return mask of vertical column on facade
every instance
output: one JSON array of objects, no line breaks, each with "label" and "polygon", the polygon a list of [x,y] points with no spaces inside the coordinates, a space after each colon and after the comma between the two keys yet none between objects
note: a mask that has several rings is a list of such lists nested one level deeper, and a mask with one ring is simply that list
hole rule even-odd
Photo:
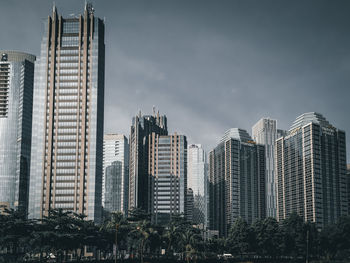
[{"label": "vertical column on facade", "polygon": [[[52,119],[54,107],[54,98],[55,74],[56,52],[57,38],[56,40],[57,28],[57,15],[54,9],[52,20],[49,16],[48,20],[48,24],[47,47],[48,47],[47,54],[47,66],[48,64],[47,70],[46,77],[50,79],[49,84],[50,86],[46,89],[45,116],[46,127],[45,136],[44,156],[43,169],[42,186],[43,184],[42,194],[40,216],[42,217],[43,215],[47,216],[49,208],[50,208],[51,196],[52,154],[53,123],[53,119]],[[46,144],[46,137],[47,139],[47,147]],[[46,87],[48,83],[46,80]],[[49,104],[49,110],[47,108]],[[46,178],[46,184],[44,183]],[[47,154],[46,151],[46,146],[47,148]]]},{"label": "vertical column on facade", "polygon": [[[81,68],[82,58],[81,56],[82,38],[84,28],[82,24],[83,22],[82,18],[83,17],[79,16],[79,31],[78,35],[79,39],[78,44],[79,42],[78,49],[78,70],[77,93],[77,102],[76,125],[76,133],[77,143],[75,149],[76,147],[76,152],[75,156],[76,160],[75,167],[75,173],[74,196],[74,212],[78,210],[77,204],[80,199],[78,188],[80,181],[78,181],[78,175],[80,180],[82,180],[81,171],[79,168],[80,167],[84,157],[84,154],[81,154],[81,147],[83,146],[79,146],[79,138],[80,130],[79,132],[80,124],[80,102],[82,101],[80,98],[80,94],[82,94],[81,89],[82,82],[81,81],[82,76],[81,73]],[[80,157],[79,159],[79,155],[80,153]],[[79,194],[79,198],[78,200],[78,196]]]},{"label": "vertical column on facade", "polygon": [[60,82],[59,74],[60,66],[60,49],[62,38],[61,39],[62,25],[62,17],[60,16],[58,21],[58,25],[57,40],[56,53],[55,55],[57,63],[57,67],[56,66],[52,74],[56,75],[55,72],[57,68],[58,78],[55,81],[55,86],[54,90],[55,102],[54,109],[56,109],[56,113],[54,114],[54,118],[53,120],[55,123],[54,127],[55,141],[53,148],[54,155],[53,159],[54,159],[53,163],[54,167],[53,176],[53,186],[51,192],[52,190],[52,200],[51,204],[54,209],[56,205],[56,194],[55,196],[56,190],[56,181],[57,171],[56,173],[57,165],[57,154],[58,132],[58,126],[59,104],[59,97],[60,88],[59,90]]},{"label": "vertical column on facade", "polygon": [[[94,23],[94,17],[93,13],[86,12],[88,17],[87,23],[89,23],[89,33],[87,36],[88,40],[87,47],[87,61],[86,65],[87,75],[88,82],[86,86],[86,91],[87,101],[89,104],[89,106],[85,105],[87,107],[88,115],[88,125],[86,125],[88,131],[86,132],[85,139],[84,143],[88,142],[87,148],[85,151],[85,156],[90,156],[90,152],[91,132],[90,133],[91,125],[91,119],[92,113],[91,115],[92,107],[91,103],[92,89],[92,69],[93,65],[92,61],[93,57],[92,55],[93,51],[93,45]],[[86,180],[86,187],[84,187],[84,204],[86,207],[86,215],[88,212],[88,202],[87,197],[89,192],[90,170],[89,168],[90,164],[90,158],[87,158],[87,162],[86,167],[88,168],[85,174],[84,185]],[[96,184],[96,178],[95,181]]]}]

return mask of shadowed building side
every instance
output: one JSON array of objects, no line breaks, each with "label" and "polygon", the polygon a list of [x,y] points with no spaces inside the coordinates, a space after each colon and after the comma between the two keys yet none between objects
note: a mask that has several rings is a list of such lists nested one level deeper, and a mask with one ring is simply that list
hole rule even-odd
[{"label": "shadowed building side", "polygon": [[230,228],[230,227],[239,216],[249,223],[252,223],[258,219],[266,218],[265,190],[265,147],[262,145],[257,145],[245,130],[233,128],[226,132],[220,144],[209,153],[209,228],[212,230],[218,230],[220,236],[227,236]]},{"label": "shadowed building side", "polygon": [[34,66],[35,56],[33,55],[15,51],[0,51],[0,204],[8,208],[17,209],[27,214],[28,203],[31,151],[32,121],[33,94]]},{"label": "shadowed building side", "polygon": [[291,213],[296,212],[303,217],[305,221],[315,222],[317,227],[321,228],[327,225],[336,223],[340,217],[348,214],[348,205],[346,171],[346,145],[345,132],[333,127],[320,113],[310,112],[297,117],[286,136],[279,138],[276,142],[275,155],[277,194],[277,219],[282,220],[288,217]]},{"label": "shadowed building side", "polygon": [[167,124],[167,119],[165,115],[161,116],[157,113],[153,112],[153,115],[146,115],[142,116],[140,111],[138,116],[133,117],[130,135],[129,144],[130,149],[129,168],[129,209],[138,208],[143,210],[148,213],[151,213],[151,182],[149,174],[149,155],[150,135],[153,133],[157,135],[168,135]]}]

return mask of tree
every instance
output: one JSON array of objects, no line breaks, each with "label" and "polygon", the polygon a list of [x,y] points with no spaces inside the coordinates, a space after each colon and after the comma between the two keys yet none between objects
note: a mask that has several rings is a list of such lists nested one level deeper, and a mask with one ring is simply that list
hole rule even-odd
[{"label": "tree", "polygon": [[234,223],[231,228],[227,239],[227,245],[230,250],[231,254],[240,254],[241,256],[246,253],[252,251],[252,245],[254,242],[254,233],[248,224],[242,218],[238,218]]},{"label": "tree", "polygon": [[296,213],[292,213],[289,217],[282,221],[281,227],[281,231],[283,238],[283,254],[295,257],[301,256],[306,258],[306,241],[307,233],[304,225],[304,221],[302,217],[301,217]]},{"label": "tree", "polygon": [[25,253],[30,247],[29,246],[30,234],[32,230],[32,221],[26,219],[26,216],[24,212],[18,210],[10,209],[3,207],[2,209],[2,213],[0,213],[0,248],[5,249],[7,255],[9,258],[5,261],[9,261],[12,257],[14,261],[18,261]]},{"label": "tree", "polygon": [[113,212],[110,219],[103,224],[100,230],[102,231],[105,230],[104,234],[108,235],[108,238],[107,238],[110,243],[114,243],[116,249],[115,262],[117,262],[117,259],[119,255],[119,249],[121,242],[121,240],[125,240],[127,236],[128,231],[129,231],[128,227],[128,223],[124,216],[121,212]]},{"label": "tree", "polygon": [[183,247],[183,251],[184,251],[187,263],[189,263],[190,259],[194,257],[196,260],[198,251],[197,249],[199,246],[201,242],[201,238],[199,230],[192,227],[190,227],[185,230],[185,231],[181,233],[181,243]]},{"label": "tree", "polygon": [[258,220],[252,225],[255,235],[255,249],[258,254],[265,256],[270,256],[275,257],[281,254],[281,249],[282,237],[278,223],[274,218],[269,217],[263,220]]},{"label": "tree", "polygon": [[179,243],[181,239],[181,233],[184,233],[183,232],[191,227],[189,222],[188,221],[184,219],[183,215],[179,214],[176,214],[172,215],[170,220],[166,227],[164,234],[164,237],[167,242],[167,247],[166,252],[167,256],[172,256],[174,251],[179,252],[183,249],[179,246]]}]

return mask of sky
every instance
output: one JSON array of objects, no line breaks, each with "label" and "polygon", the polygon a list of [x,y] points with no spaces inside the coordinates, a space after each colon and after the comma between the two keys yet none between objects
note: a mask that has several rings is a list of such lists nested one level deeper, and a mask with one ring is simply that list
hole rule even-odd
[{"label": "sky", "polygon": [[[350,163],[350,38],[350,1],[297,0],[293,1],[281,0],[222,0],[218,1],[180,0],[122,0],[91,0],[95,10],[95,15],[105,19],[106,62],[105,67],[105,133],[122,133],[129,136],[132,117],[138,113],[151,114],[153,106],[168,117],[169,132],[186,135],[189,143],[200,143],[208,151],[217,145],[226,130],[235,127],[246,129],[251,135],[251,128],[261,117],[269,117],[277,120],[279,129],[288,129],[296,117],[305,112],[315,111],[324,115],[331,124],[347,133],[347,159]],[[48,15],[51,15],[53,2],[44,0],[0,0],[0,50],[16,50],[39,55],[40,45]],[[65,17],[81,14],[84,8],[84,0],[57,0],[55,3],[59,13]]]}]

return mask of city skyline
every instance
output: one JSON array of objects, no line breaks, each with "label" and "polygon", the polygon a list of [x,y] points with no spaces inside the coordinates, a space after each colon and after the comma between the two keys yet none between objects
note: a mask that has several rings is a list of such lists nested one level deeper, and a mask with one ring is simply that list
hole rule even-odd
[{"label": "city skyline", "polygon": [[[187,135],[189,143],[201,143],[208,152],[214,147],[224,131],[233,127],[241,127],[248,130],[261,118],[270,117],[277,120],[279,128],[287,129],[295,117],[305,112],[321,112],[336,126],[348,133],[350,128],[345,112],[350,111],[346,101],[350,94],[346,86],[349,81],[349,55],[347,51],[350,41],[348,12],[350,4],[341,1],[334,5],[327,1],[297,1],[281,4],[275,1],[266,1],[262,4],[255,1],[224,1],[220,4],[204,1],[199,6],[193,1],[179,1],[172,3],[163,3],[159,1],[133,2],[92,1],[98,16],[106,18],[106,80],[105,133],[116,132],[129,135],[131,119],[138,111],[149,112],[154,104],[171,120],[169,131]],[[23,1],[4,2],[0,11],[0,22],[6,25],[0,38],[2,49],[22,51],[36,55],[40,54],[40,40],[43,33],[43,24],[52,8],[52,2],[35,0],[30,3]],[[85,2],[60,1],[57,6],[62,15],[78,14]],[[13,15],[23,10],[27,10],[23,18],[12,19]],[[346,162],[350,162],[350,153],[348,149]],[[346,142],[349,150],[350,140]]]}]

